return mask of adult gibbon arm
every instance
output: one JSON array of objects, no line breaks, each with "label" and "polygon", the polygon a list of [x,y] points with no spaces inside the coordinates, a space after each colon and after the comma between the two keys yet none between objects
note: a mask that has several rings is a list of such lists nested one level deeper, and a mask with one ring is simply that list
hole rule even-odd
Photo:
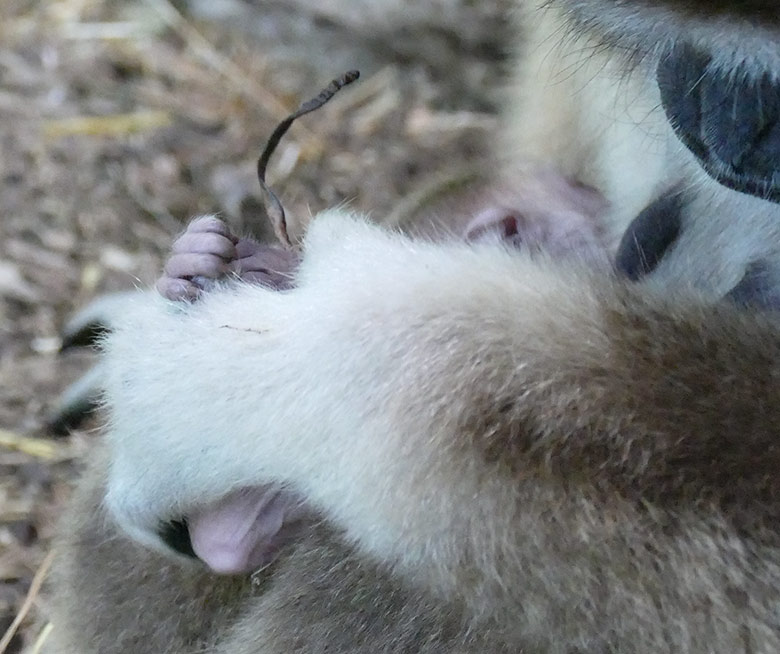
[{"label": "adult gibbon arm", "polygon": [[[462,597],[476,613],[516,612],[533,598],[534,613],[524,615],[525,624],[561,617],[566,630],[597,630],[598,613],[631,609],[657,631],[659,610],[668,617],[707,598],[722,608],[749,594],[753,619],[768,625],[780,576],[771,556],[752,560],[751,551],[777,551],[780,501],[777,382],[780,332],[767,318],[687,297],[665,299],[634,291],[630,284],[558,262],[553,266],[496,246],[426,243],[391,234],[340,211],[318,216],[307,237],[295,288],[281,293],[245,283],[227,286],[184,306],[141,295],[104,343],[112,457],[107,502],[121,526],[143,543],[161,547],[159,533],[168,520],[183,520],[236,490],[280,482],[309,499],[369,555],[451,597]],[[685,630],[716,626],[718,642],[741,641],[739,620],[724,610],[688,617]]]}]

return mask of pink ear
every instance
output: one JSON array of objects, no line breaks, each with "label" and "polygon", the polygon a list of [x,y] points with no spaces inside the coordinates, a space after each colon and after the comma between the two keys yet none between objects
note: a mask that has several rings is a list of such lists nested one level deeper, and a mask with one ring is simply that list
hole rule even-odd
[{"label": "pink ear", "polygon": [[606,206],[602,197],[594,189],[575,183],[552,171],[545,170],[532,173],[527,172],[510,187],[494,189],[486,195],[483,208],[475,213],[463,232],[466,240],[480,242],[486,241],[501,242],[528,251],[542,251],[555,257],[568,256],[590,261],[608,259],[603,239],[602,217]]},{"label": "pink ear", "polygon": [[483,210],[468,223],[465,233],[465,238],[470,241],[481,241],[494,238],[502,240],[509,240],[518,235],[519,230],[518,219],[511,211],[497,207]]}]

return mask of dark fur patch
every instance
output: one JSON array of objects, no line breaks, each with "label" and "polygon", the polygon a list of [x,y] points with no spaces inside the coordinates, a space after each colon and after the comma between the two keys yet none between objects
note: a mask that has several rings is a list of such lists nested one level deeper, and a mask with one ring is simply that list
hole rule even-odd
[{"label": "dark fur patch", "polygon": [[172,520],[161,527],[159,534],[162,541],[172,549],[178,553],[191,558],[197,558],[192,545],[186,520]]},{"label": "dark fur patch", "polygon": [[767,73],[756,77],[744,71],[722,71],[712,68],[710,55],[682,42],[660,61],[657,71],[657,78],[664,110],[677,135],[696,157],[706,172],[723,185],[738,191],[780,202],[780,84]]},{"label": "dark fur patch", "polygon": [[622,238],[617,251],[615,264],[618,272],[632,280],[636,280],[648,274],[654,270],[668,249],[672,245],[679,235],[681,223],[682,199],[678,193],[659,198],[641,212],[631,223]]}]

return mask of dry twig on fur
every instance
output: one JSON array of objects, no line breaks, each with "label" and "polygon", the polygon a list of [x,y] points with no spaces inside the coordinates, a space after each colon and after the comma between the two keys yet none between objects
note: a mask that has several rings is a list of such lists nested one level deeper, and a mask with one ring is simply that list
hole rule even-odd
[{"label": "dry twig on fur", "polygon": [[341,88],[353,82],[359,78],[359,71],[352,70],[335,79],[314,98],[301,104],[298,109],[282,121],[275,129],[271,135],[257,163],[257,173],[263,196],[263,200],[266,212],[273,225],[274,232],[281,243],[288,248],[293,247],[288,234],[285,213],[280,201],[266,183],[265,179],[266,171],[269,160],[282,138],[296,119],[319,108],[329,101]]}]

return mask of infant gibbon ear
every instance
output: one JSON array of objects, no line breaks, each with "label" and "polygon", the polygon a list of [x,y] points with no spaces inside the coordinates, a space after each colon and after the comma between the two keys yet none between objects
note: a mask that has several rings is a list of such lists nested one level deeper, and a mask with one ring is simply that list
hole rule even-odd
[{"label": "infant gibbon ear", "polygon": [[542,252],[555,258],[568,258],[598,264],[605,263],[608,257],[604,241],[602,215],[605,209],[604,199],[595,189],[572,181],[560,173],[548,170],[523,173],[514,181],[511,189],[500,190],[487,200],[483,209],[474,214],[464,230],[464,238],[471,242],[502,242],[512,247],[533,253]]}]

